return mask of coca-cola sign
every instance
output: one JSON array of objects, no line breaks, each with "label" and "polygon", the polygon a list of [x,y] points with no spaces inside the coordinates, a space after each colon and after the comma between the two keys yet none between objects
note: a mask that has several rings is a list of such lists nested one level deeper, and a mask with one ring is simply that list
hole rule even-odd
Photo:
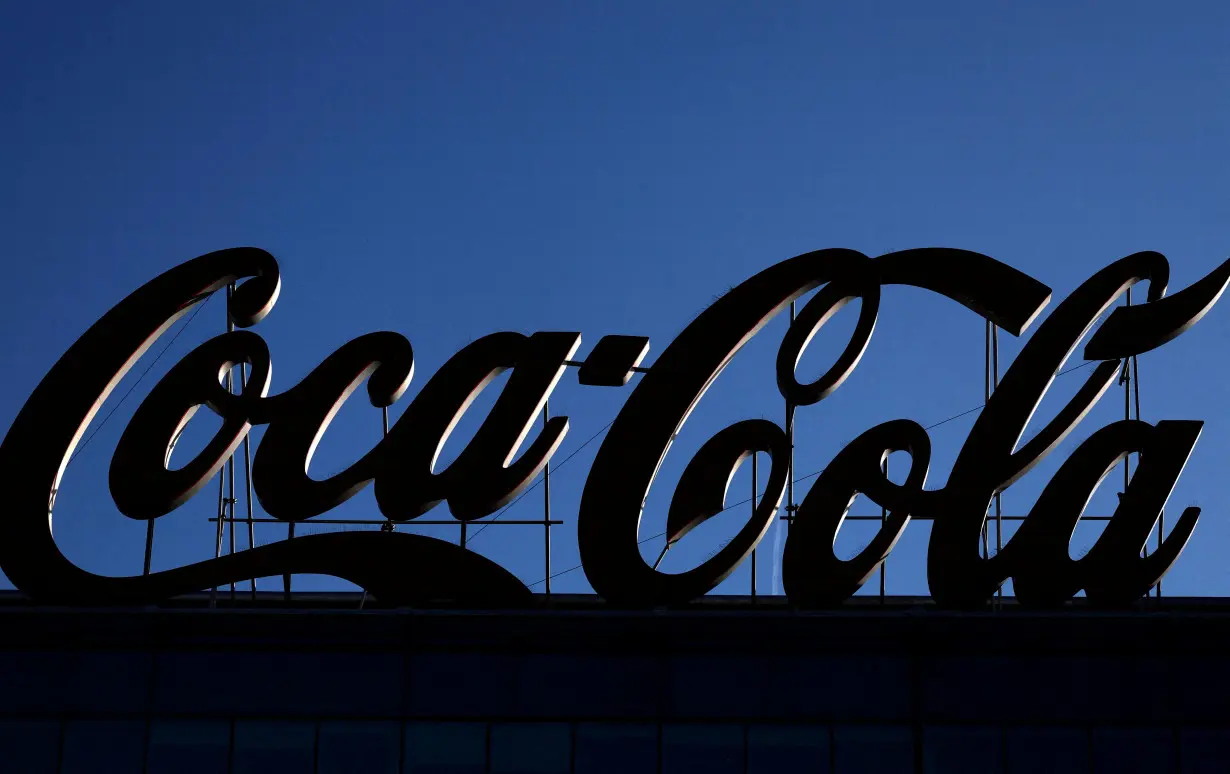
[{"label": "coca-cola sign", "polygon": [[[1140,554],[1201,433],[1202,421],[1118,421],[1096,431],[1063,462],[1010,542],[991,558],[977,550],[991,500],[1057,447],[1117,379],[1121,360],[1164,345],[1196,323],[1216,302],[1230,280],[1230,261],[1184,290],[1166,295],[1169,265],[1159,253],[1141,252],[1114,262],[1085,281],[1037,326],[976,421],[943,488],[924,490],[932,450],[927,432],[913,420],[893,420],[869,429],[845,447],[815,481],[795,512],[783,556],[782,579],[789,602],[802,607],[832,606],[851,596],[888,555],[912,516],[933,519],[927,562],[930,593],[942,607],[982,606],[1009,577],[1022,605],[1057,606],[1082,590],[1093,605],[1122,605],[1142,596],[1173,565],[1193,531],[1200,509],[1187,507],[1155,552]],[[411,342],[392,331],[366,334],[340,347],[292,389],[270,396],[270,352],[261,336],[239,329],[206,341],[172,367],[135,411],[112,456],[109,488],[120,513],[137,520],[154,520],[176,510],[214,477],[255,425],[267,426],[252,463],[254,493],[271,517],[295,523],[327,512],[372,483],[379,510],[390,522],[410,522],[445,501],[456,520],[471,521],[490,515],[526,490],[549,462],[568,430],[567,417],[553,417],[522,450],[537,417],[581,344],[577,332],[491,333],[460,350],[432,376],[381,441],[345,471],[319,481],[306,473],[317,442],[343,402],[364,382],[371,404],[384,408],[403,398],[414,372]],[[693,570],[668,575],[645,563],[637,546],[643,503],[675,435],[736,352],[793,301],[818,288],[791,325],[778,350],[776,382],[791,416],[836,391],[856,367],[873,334],[883,285],[906,285],[948,297],[1015,335],[1024,334],[1050,300],[1050,288],[1002,262],[964,250],[927,248],[870,257],[845,249],[820,250],[785,260],[744,281],[699,314],[646,369],[647,338],[609,335],[598,342],[577,372],[582,384],[623,385],[635,369],[643,373],[603,441],[586,481],[576,521],[584,572],[595,591],[613,605],[638,607],[684,604],[714,588],[748,557],[772,524],[787,486],[789,443],[784,427],[763,419],[740,421],[711,437],[685,467],[666,516],[670,543],[723,509],[730,477],[747,456],[765,452],[771,460],[764,496],[734,538]],[[302,573],[326,574],[352,581],[388,604],[533,605],[535,599],[525,585],[493,561],[442,540],[401,532],[349,532],[309,535],[138,577],[104,577],[76,567],[56,548],[50,521],[63,470],[92,418],[124,374],[173,323],[211,294],[239,281],[227,308],[236,327],[251,328],[272,311],[281,287],[279,265],[266,251],[238,247],[200,256],[148,282],[109,311],[59,359],[22,408],[0,447],[0,489],[7,492],[0,569],[33,599],[52,603],[145,604],[243,579]],[[1133,284],[1149,281],[1147,302],[1115,309],[1084,345],[1083,359],[1100,362],[1064,409],[1018,449],[1027,424],[1057,374],[1095,324]],[[1071,560],[1067,545],[1084,508],[1101,479],[1129,453],[1141,460],[1102,535],[1085,557]],[[800,384],[794,369],[811,339],[838,308],[859,299],[859,322],[844,350],[819,380]],[[436,457],[462,414],[493,376],[508,369],[510,377],[476,436],[447,468],[436,470]],[[857,493],[889,510],[877,536],[851,560],[835,556],[833,541]],[[222,426],[192,461],[169,469],[169,451],[187,419],[202,406],[221,416]],[[886,454],[900,450],[912,459],[904,484],[890,482],[880,466]],[[252,369],[241,395],[222,387],[218,376],[239,363]]]}]

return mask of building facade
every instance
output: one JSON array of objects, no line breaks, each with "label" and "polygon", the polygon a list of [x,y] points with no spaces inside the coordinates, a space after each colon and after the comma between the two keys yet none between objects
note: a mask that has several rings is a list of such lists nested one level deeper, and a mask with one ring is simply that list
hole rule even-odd
[{"label": "building facade", "polygon": [[253,601],[221,592],[215,604],[204,594],[152,609],[87,609],[36,607],[14,592],[0,600],[0,749],[0,771],[211,774],[228,772],[462,774],[680,774],[998,772],[1009,774],[1100,772],[1198,773],[1230,771],[1230,661],[1223,652],[1230,628],[1230,604],[1220,600],[1145,599],[1133,610],[1111,613],[1072,607],[1052,613],[1025,612],[1006,600],[1000,609],[967,614],[936,611],[926,599],[857,600],[833,612],[798,612],[773,599],[707,597],[686,609],[639,612],[612,610],[587,597],[556,597],[540,611],[494,611],[362,609],[359,595],[268,595]]}]

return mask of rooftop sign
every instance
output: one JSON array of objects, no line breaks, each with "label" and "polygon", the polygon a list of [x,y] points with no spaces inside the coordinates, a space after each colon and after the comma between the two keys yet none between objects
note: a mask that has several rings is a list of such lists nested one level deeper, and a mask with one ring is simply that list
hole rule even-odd
[{"label": "rooftop sign", "polygon": [[[1083,589],[1092,604],[1118,606],[1142,596],[1176,561],[1196,525],[1200,509],[1188,507],[1155,553],[1140,555],[1201,433],[1202,421],[1118,421],[1096,431],[1062,464],[1013,538],[992,558],[977,549],[990,502],[1057,447],[1119,376],[1120,360],[1160,347],[1195,324],[1216,302],[1230,280],[1230,260],[1182,291],[1166,296],[1170,265],[1158,252],[1140,252],[1117,261],[1093,275],[1055,308],[1030,337],[976,421],[943,489],[923,490],[931,455],[927,431],[909,419],[894,420],[869,429],[843,449],[816,480],[794,516],[783,558],[783,584],[790,603],[804,607],[839,605],[875,572],[913,516],[934,519],[928,554],[928,583],[938,605],[961,608],[982,606],[1009,577],[1022,605],[1057,606]],[[444,501],[456,520],[480,520],[515,499],[543,471],[568,430],[566,417],[553,417],[521,453],[525,439],[582,340],[575,332],[493,333],[463,348],[433,375],[381,442],[345,471],[320,481],[305,473],[318,441],[342,403],[364,382],[372,405],[385,408],[404,396],[415,368],[411,343],[396,332],[370,333],[343,345],[291,390],[269,396],[270,354],[261,336],[241,329],[207,340],[170,369],[135,412],[112,457],[109,488],[120,512],[133,519],[154,520],[180,507],[216,475],[255,424],[267,426],[252,465],[252,482],[261,504],[272,517],[293,523],[321,515],[373,483],[379,510],[391,522],[413,521]],[[644,372],[600,447],[585,485],[578,516],[579,547],[586,575],[596,592],[611,604],[640,608],[686,603],[715,587],[746,559],[769,529],[787,485],[789,440],[783,427],[763,419],[741,421],[712,436],[686,466],[667,512],[667,540],[673,542],[723,509],[729,480],[743,459],[762,451],[772,459],[766,491],[747,524],[718,552],[688,572],[667,575],[646,564],[636,544],[643,503],[676,433],[736,352],[789,303],[820,287],[791,325],[778,350],[776,383],[792,414],[833,394],[856,367],[873,333],[883,284],[907,285],[945,296],[1015,335],[1023,334],[1051,299],[1049,287],[988,256],[962,250],[926,248],[872,257],[836,248],[799,255],[763,270],[717,300],[678,335],[648,369],[639,367],[650,345],[644,337],[608,336],[599,341],[578,372],[582,384],[624,385],[635,369]],[[239,328],[251,328],[273,310],[281,285],[277,261],[259,248],[236,248],[200,256],[148,282],[109,311],[60,358],[27,401],[0,446],[0,490],[7,492],[0,569],[34,599],[52,603],[139,604],[252,578],[299,573],[328,574],[354,582],[391,605],[446,600],[475,605],[530,605],[534,596],[518,579],[490,560],[448,542],[409,533],[357,532],[310,535],[139,577],[103,577],[74,566],[55,546],[50,519],[63,470],[92,418],[124,375],[170,326],[209,295],[239,280],[228,315]],[[1117,308],[1089,339],[1081,356],[1100,363],[1059,415],[1018,449],[1026,426],[1053,379],[1099,319],[1133,283],[1149,281],[1147,303]],[[1086,556],[1072,561],[1067,546],[1087,501],[1103,477],[1131,452],[1141,460],[1107,528]],[[854,299],[862,300],[857,327],[841,355],[816,382],[799,383],[794,369],[812,337],[838,309]],[[510,378],[485,422],[451,466],[435,471],[436,457],[461,415],[494,375],[511,368]],[[872,543],[850,561],[833,554],[834,538],[858,492],[889,510]],[[169,470],[169,450],[191,414],[204,405],[222,417],[223,425],[195,459]],[[904,485],[892,483],[880,469],[886,453],[907,451],[912,463]],[[220,384],[220,374],[243,362],[252,368],[245,391],[234,395]]]}]

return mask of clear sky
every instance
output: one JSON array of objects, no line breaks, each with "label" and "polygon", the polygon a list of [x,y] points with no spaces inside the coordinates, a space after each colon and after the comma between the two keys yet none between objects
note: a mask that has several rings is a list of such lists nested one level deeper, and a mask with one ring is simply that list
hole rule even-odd
[{"label": "clear sky", "polygon": [[[216,3],[6,3],[0,11],[0,229],[8,291],[0,312],[6,378],[0,382],[0,428],[6,428],[49,367],[91,323],[138,285],[182,261],[219,248],[255,244],[279,258],[285,282],[278,308],[257,328],[273,350],[275,393],[288,388],[341,343],[371,330],[399,330],[413,341],[418,366],[410,397],[448,356],[473,339],[496,330],[582,332],[582,355],[605,333],[649,335],[652,359],[715,296],[774,262],[820,247],[848,247],[873,255],[907,247],[950,246],[985,252],[1052,286],[1056,302],[1105,263],[1143,249],[1170,257],[1174,292],[1226,259],[1229,245],[1230,7],[1223,3],[532,3],[286,2]],[[929,426],[983,402],[983,321],[969,311],[918,290],[886,289],[878,328],[861,366],[835,396],[799,415],[797,476],[819,471],[846,442],[878,422],[905,417]],[[1230,441],[1224,349],[1230,341],[1230,300],[1193,330],[1140,361],[1144,419],[1204,419],[1205,432],[1170,504],[1205,508],[1193,540],[1166,582],[1166,594],[1230,595],[1228,506],[1223,464]],[[80,566],[109,575],[141,572],[144,526],[118,514],[105,488],[108,460],[132,410],[170,364],[224,327],[223,302],[213,298],[140,382],[151,355],[124,381],[102,416],[135,387],[68,469],[53,520],[58,545]],[[650,496],[640,534],[659,534],[679,471],[704,440],[739,418],[783,416],[771,366],[785,323],[778,319],[738,356],[688,423]],[[212,488],[156,524],[155,569],[211,557],[216,489]],[[559,461],[611,421],[629,390],[580,387],[570,373],[552,398],[553,411],[572,418]],[[340,471],[379,438],[379,413],[358,393],[341,411],[311,466],[315,476]],[[554,570],[576,566],[575,509],[599,437],[553,475]],[[541,529],[493,526],[471,544],[531,584],[544,577]],[[1022,514],[1079,440],[1123,414],[1122,391],[1112,391],[1065,445],[1003,498],[1007,514]],[[889,561],[889,593],[925,593],[926,523],[912,523]],[[744,523],[740,507],[697,529],[666,556],[664,571],[693,567]],[[930,430],[935,450],[928,487],[941,487],[974,414]],[[799,370],[817,376],[845,342],[855,315],[846,310],[819,336]],[[760,590],[772,591],[782,538],[775,529],[760,546]],[[489,389],[446,448],[443,463],[459,452],[493,400]],[[1035,431],[1083,380],[1060,377],[1032,427]],[[218,423],[196,418],[180,450],[186,460]],[[850,554],[870,536],[865,525],[846,524],[838,550]],[[370,489],[333,515],[377,517]],[[538,518],[538,489],[502,518]],[[554,591],[588,591],[583,572],[558,576]],[[1117,474],[1093,500],[1090,513],[1109,513]],[[1071,543],[1074,556],[1088,549],[1100,528],[1083,525]],[[719,590],[745,594],[750,572],[745,564]],[[733,483],[730,503],[751,492],[746,470]],[[1003,334],[1001,362],[1006,366],[1021,343]],[[260,526],[258,543],[282,538],[284,527]],[[305,577],[302,588],[338,587],[337,582]],[[651,562],[663,545],[660,537],[641,546]],[[457,528],[418,529],[456,540]]]}]

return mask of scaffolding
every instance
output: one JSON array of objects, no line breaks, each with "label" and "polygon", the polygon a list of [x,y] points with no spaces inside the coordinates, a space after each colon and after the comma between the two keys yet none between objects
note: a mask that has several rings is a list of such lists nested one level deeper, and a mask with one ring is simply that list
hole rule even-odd
[{"label": "scaffolding", "polygon": [[[611,427],[613,419],[554,467],[548,462],[540,479],[491,518],[473,521],[415,519],[412,524],[458,527],[458,544],[463,548],[489,526],[536,528],[543,529],[543,579],[530,587],[542,585],[546,599],[550,601],[552,580],[581,568],[577,566],[554,572],[551,559],[552,529],[565,521],[552,517],[551,475]],[[248,548],[255,547],[255,525],[285,524],[287,541],[295,538],[296,522],[255,516],[251,471],[250,437],[244,436],[241,462],[234,452],[219,472],[216,514],[208,520],[215,525],[214,557],[236,552],[236,526],[246,525]],[[927,431],[982,409],[998,388],[1000,375],[998,327],[988,320],[984,321],[984,403],[926,427]],[[1005,541],[1005,523],[1023,521],[1026,516],[1004,514],[1001,493],[996,493],[988,508],[981,535],[980,554],[986,559],[1002,551]],[[784,410],[788,446],[786,500],[781,518],[789,527],[798,513],[794,484],[818,475],[821,471],[795,477],[795,406],[786,398]],[[1123,388],[1124,419],[1141,419],[1141,408],[1138,358],[1133,356],[1122,361],[1118,384]],[[503,515],[541,485],[542,491],[541,519],[502,519]],[[386,519],[312,519],[318,525],[378,526],[382,531],[394,532],[398,525]],[[229,392],[246,388],[249,366],[241,363],[225,371],[223,384]],[[760,498],[757,455],[751,455],[751,497],[726,507],[726,511],[750,503],[753,515]],[[753,602],[758,598],[758,549],[753,549],[750,559],[751,568],[749,592]],[[154,520],[147,522],[144,573],[150,573],[154,535]],[[887,556],[878,570],[878,595],[881,605],[887,600]],[[244,507],[242,519],[237,514],[237,467],[242,468]],[[846,520],[887,522],[888,510],[882,506],[880,515],[848,515]],[[1123,460],[1123,492],[1127,491],[1131,476],[1130,455]],[[1081,514],[1077,522],[1106,522],[1111,516]],[[282,579],[284,600],[291,600],[292,578],[288,573]],[[1163,511],[1155,528],[1159,548],[1164,537],[1165,516]],[[381,409],[382,433],[389,434],[388,407]],[[1002,606],[1003,590],[1002,584],[992,601],[992,610]],[[653,566],[656,570],[672,545],[667,541]],[[543,402],[542,419],[544,427],[550,419],[549,401]],[[1160,597],[1163,589],[1160,580],[1146,595]],[[255,578],[250,580],[250,598],[255,602],[257,587]],[[664,532],[639,540],[640,545],[666,536]],[[796,304],[790,303],[789,320],[792,325],[796,318]],[[238,597],[234,581],[228,589],[232,602]],[[210,606],[216,604],[219,589],[211,589]],[[1126,290],[1125,305],[1132,305],[1131,289]],[[227,312],[226,331],[235,330]],[[637,366],[632,371],[645,374],[650,368]],[[470,523],[479,527],[472,536],[467,533]],[[581,362],[565,361],[567,367],[581,367]],[[991,549],[990,532],[994,525],[994,554]],[[235,287],[234,282],[227,289],[228,303]],[[1059,375],[1083,368],[1087,363],[1066,370]],[[882,469],[887,478],[888,464],[886,455]],[[1148,555],[1147,541],[1141,554]]]}]

